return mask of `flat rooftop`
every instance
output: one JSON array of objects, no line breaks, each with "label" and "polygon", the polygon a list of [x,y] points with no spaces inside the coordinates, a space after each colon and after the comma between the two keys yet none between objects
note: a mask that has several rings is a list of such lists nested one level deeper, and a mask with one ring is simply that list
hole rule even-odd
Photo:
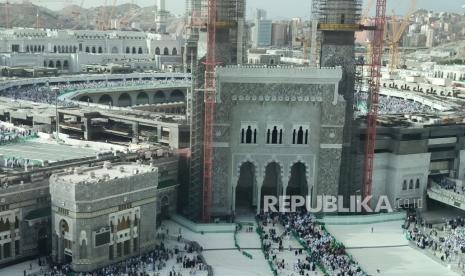
[{"label": "flat rooftop", "polygon": [[21,159],[25,159],[41,161],[48,160],[49,162],[53,162],[74,159],[88,157],[95,157],[98,151],[93,149],[53,143],[44,143],[37,139],[36,139],[25,142],[5,145],[0,146],[0,154],[4,155],[4,157]]},{"label": "flat rooftop", "polygon": [[135,163],[113,164],[109,162],[105,162],[104,166],[100,166],[89,168],[83,168],[79,167],[67,172],[58,174],[56,176],[56,180],[59,181],[76,184],[84,182],[87,183],[93,183],[104,182],[116,179],[124,178],[128,178],[138,174],[144,174],[154,172],[158,169],[153,166]]}]

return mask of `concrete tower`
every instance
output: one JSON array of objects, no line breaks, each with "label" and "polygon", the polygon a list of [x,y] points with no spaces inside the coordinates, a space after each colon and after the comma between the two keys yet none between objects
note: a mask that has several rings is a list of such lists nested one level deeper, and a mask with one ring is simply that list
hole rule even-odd
[{"label": "concrete tower", "polygon": [[[189,36],[186,42],[184,57],[184,61],[187,71],[191,71],[195,80],[195,88],[198,92],[193,93],[191,107],[192,105],[191,128],[191,167],[190,174],[191,182],[188,188],[189,192],[187,207],[184,211],[184,214],[194,220],[198,219],[201,212],[201,206],[203,183],[203,117],[204,103],[202,89],[204,82],[204,78],[205,68],[201,61],[206,56],[207,34],[205,27],[201,25],[193,24],[188,31]],[[216,50],[216,59],[223,65],[233,65],[242,64],[245,60],[245,0],[217,0]],[[205,20],[208,13],[207,0],[189,0],[186,4],[186,11],[188,16],[201,22]]]},{"label": "concrete tower", "polygon": [[166,33],[166,26],[167,16],[168,12],[166,11],[165,4],[165,0],[157,0],[156,3],[156,14],[155,18],[156,28],[157,33]]},{"label": "concrete tower", "polygon": [[319,2],[316,6],[319,11],[314,11],[318,16],[318,28],[321,33],[321,42],[320,63],[322,67],[342,66],[343,70],[343,74],[342,79],[339,85],[339,94],[343,96],[346,101],[346,107],[345,124],[343,132],[342,157],[341,167],[339,181],[339,187],[327,187],[327,194],[338,194],[347,196],[356,190],[353,171],[354,161],[354,152],[351,145],[353,122],[353,110],[355,79],[355,32],[360,29],[359,21],[362,3],[362,0],[313,0]]}]

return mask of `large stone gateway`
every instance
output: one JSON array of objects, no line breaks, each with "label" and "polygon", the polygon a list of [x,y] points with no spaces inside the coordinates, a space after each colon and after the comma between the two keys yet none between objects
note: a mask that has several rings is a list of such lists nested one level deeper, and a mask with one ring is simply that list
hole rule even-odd
[{"label": "large stone gateway", "polygon": [[217,69],[217,99],[214,134],[214,159],[213,216],[223,216],[243,212],[259,212],[262,205],[264,195],[308,195],[314,200],[316,195],[324,194],[337,195],[339,187],[339,177],[345,109],[346,102],[338,92],[338,87],[343,73],[340,67],[331,68],[257,67],[229,66]]}]

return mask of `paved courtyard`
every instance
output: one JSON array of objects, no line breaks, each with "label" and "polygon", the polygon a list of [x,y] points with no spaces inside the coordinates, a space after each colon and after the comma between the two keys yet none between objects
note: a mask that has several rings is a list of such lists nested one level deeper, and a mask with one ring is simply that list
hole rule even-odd
[{"label": "paved courtyard", "polygon": [[[437,276],[435,275],[447,276],[458,275],[443,265],[425,255],[421,250],[410,247],[400,226],[402,221],[381,223],[352,225],[328,225],[327,228],[337,239],[345,244],[349,253],[355,258],[369,275],[386,275],[391,276],[406,275]],[[164,229],[168,228],[170,235],[176,235],[180,230],[184,238],[198,242],[204,249],[203,254],[208,264],[212,266],[215,275],[226,276],[267,276],[271,275],[271,271],[260,248],[260,242],[258,236],[255,232],[247,232],[243,231],[238,234],[238,244],[248,253],[252,255],[252,259],[246,257],[234,247],[234,233],[207,233],[203,234],[193,232],[173,221],[164,221]],[[29,261],[2,269],[0,269],[0,275],[22,275],[25,269],[28,274],[41,273],[36,261]],[[287,254],[286,258],[289,263],[293,261],[294,256]],[[292,275],[292,271],[286,271],[285,275]],[[204,275],[204,271],[195,275]],[[28,270],[31,263],[33,270]],[[169,263],[168,268],[175,264]],[[168,274],[168,270],[161,272]],[[153,271],[148,274],[153,276]],[[373,226],[373,232],[370,231]]]},{"label": "paved courtyard", "polygon": [[89,148],[83,148],[66,145],[62,144],[50,143],[42,143],[37,141],[31,140],[33,141],[21,142],[23,143],[9,144],[0,146],[0,153],[6,157],[13,157],[23,159],[37,160],[42,161],[44,160],[55,161],[92,156],[96,155],[97,151]]},{"label": "paved courtyard", "polygon": [[[393,275],[391,276],[406,275],[437,276],[437,275],[446,276],[459,275],[441,264],[429,257],[419,250],[409,246],[401,227],[402,221],[369,224],[347,225],[328,225],[327,228],[339,241],[343,242],[348,249],[348,253],[352,255],[366,272],[371,275]],[[373,233],[370,231],[373,226]]]},{"label": "paved courtyard", "polygon": [[202,234],[193,232],[182,226],[172,221],[167,221],[163,223],[168,227],[170,232],[177,232],[181,229],[183,237],[189,240],[197,241],[204,249],[203,254],[208,264],[212,266],[215,275],[228,276],[234,276],[238,275],[245,276],[267,276],[271,275],[271,271],[260,248],[260,242],[256,233],[249,233],[244,235],[240,235],[238,239],[241,247],[255,247],[258,249],[250,249],[244,250],[254,257],[249,259],[236,249],[234,243],[234,233],[210,233]]}]

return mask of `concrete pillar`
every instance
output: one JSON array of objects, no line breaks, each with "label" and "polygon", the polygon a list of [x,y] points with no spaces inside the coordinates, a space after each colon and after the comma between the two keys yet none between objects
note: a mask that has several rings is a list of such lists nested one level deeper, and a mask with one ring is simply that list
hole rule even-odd
[{"label": "concrete pillar", "polygon": [[116,218],[113,222],[113,259],[114,259],[118,258],[117,253],[117,237],[118,239],[117,232],[117,222]]},{"label": "concrete pillar", "polygon": [[287,186],[288,188],[290,178],[289,173],[286,169],[285,167],[283,170],[282,178],[281,182],[282,192],[281,194],[284,196],[286,196],[287,190]]},{"label": "concrete pillar", "polygon": [[59,113],[59,123],[62,123],[64,120],[64,114],[63,113]]},{"label": "concrete pillar", "polygon": [[[232,199],[231,201],[232,213],[235,213],[236,208],[235,203],[236,205],[236,196],[237,180],[234,184],[233,182],[232,189]],[[234,183],[234,180],[233,181]]]},{"label": "concrete pillar", "polygon": [[132,141],[134,143],[138,143],[139,141],[139,124],[138,122],[134,122],[132,125],[132,130],[133,134]]},{"label": "concrete pillar", "polygon": [[84,139],[87,140],[91,140],[92,138],[92,134],[91,123],[91,119],[89,118],[84,118],[84,123],[83,121],[84,129]]},{"label": "concrete pillar", "polygon": [[162,128],[159,124],[157,127],[157,138],[158,142],[162,139],[161,134],[162,136],[162,129],[160,128]]},{"label": "concrete pillar", "polygon": [[263,181],[264,181],[263,177],[257,177],[257,200],[256,213],[258,214],[260,213],[261,203],[261,190],[263,185]]},{"label": "concrete pillar", "polygon": [[10,256],[14,258],[16,254],[15,253],[15,236],[16,238],[15,226],[14,219],[10,221],[10,229],[11,245],[10,250],[11,248],[11,252]]},{"label": "concrete pillar", "polygon": [[134,230],[133,232],[134,224],[134,218],[131,217],[130,220],[130,233],[129,254],[133,253],[133,248],[134,246],[133,244],[134,240],[133,242],[134,236],[133,234]]},{"label": "concrete pillar", "polygon": [[60,235],[58,238],[57,255],[57,261],[58,263],[62,263],[64,260],[64,237]]},{"label": "concrete pillar", "polygon": [[254,181],[253,186],[253,196],[252,205],[255,206],[257,205],[257,193],[258,189],[257,186],[258,184],[255,176],[253,180]]},{"label": "concrete pillar", "polygon": [[[137,252],[140,256],[141,252],[141,231],[140,227],[141,219],[142,218],[138,217],[137,222],[135,225],[137,228],[137,242],[136,247],[138,248],[138,252]],[[157,217],[157,213],[155,209],[154,216],[155,214],[155,223],[156,221]],[[156,225],[153,226],[156,227]]]}]

